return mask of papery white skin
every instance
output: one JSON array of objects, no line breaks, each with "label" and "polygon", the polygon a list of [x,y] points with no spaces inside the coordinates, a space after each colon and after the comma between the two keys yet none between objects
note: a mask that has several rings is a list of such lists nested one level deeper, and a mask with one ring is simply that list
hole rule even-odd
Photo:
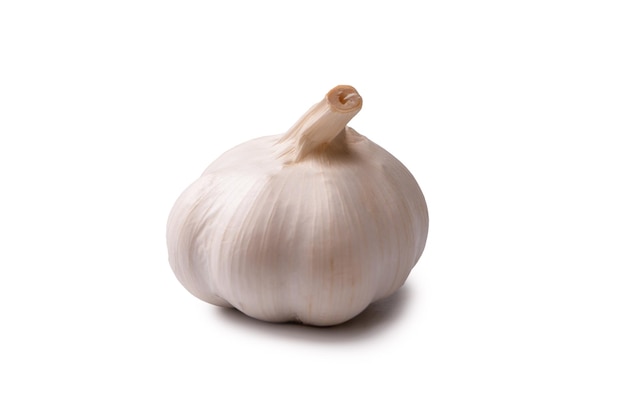
[{"label": "papery white skin", "polygon": [[[219,306],[232,306],[254,318],[275,322],[295,321],[321,326],[339,324],[356,316],[372,302],[388,296],[402,286],[424,250],[428,227],[428,212],[422,192],[410,172],[386,150],[344,125],[360,109],[361,99],[351,87],[339,86],[329,92],[325,100],[315,106],[286,134],[259,138],[244,143],[225,153],[208,167],[199,179],[186,189],[176,202],[168,219],[167,238],[170,264],[179,281],[196,297]],[[333,94],[342,101],[332,104]],[[347,96],[350,102],[345,103],[346,91],[356,96]]]}]

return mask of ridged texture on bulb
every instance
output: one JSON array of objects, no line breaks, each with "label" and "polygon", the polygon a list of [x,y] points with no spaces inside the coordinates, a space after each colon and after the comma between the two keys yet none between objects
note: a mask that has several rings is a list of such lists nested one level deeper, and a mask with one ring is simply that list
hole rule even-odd
[{"label": "ridged texture on bulb", "polygon": [[234,307],[254,318],[273,322],[296,321],[321,326],[338,324],[355,317],[372,302],[390,295],[402,285],[424,250],[428,226],[428,217],[425,200],[417,183],[409,171],[395,158],[379,146],[348,127],[329,142],[303,156],[290,152],[294,145],[282,135],[260,138],[243,143],[222,155],[176,201],[168,220],[167,237],[170,263],[178,279],[195,296],[212,304]]}]

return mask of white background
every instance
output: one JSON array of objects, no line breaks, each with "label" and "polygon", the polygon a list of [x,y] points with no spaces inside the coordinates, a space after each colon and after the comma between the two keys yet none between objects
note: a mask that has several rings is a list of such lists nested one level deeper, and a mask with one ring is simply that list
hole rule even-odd
[{"label": "white background", "polygon": [[[259,2],[147,1],[2,1],[0,10],[0,416],[199,415],[625,416],[626,412],[626,165],[626,6],[620,1],[595,1]],[[364,108],[350,125],[394,154],[415,174],[430,207],[431,229],[425,253],[400,293],[344,326],[324,329],[262,323],[194,299],[176,280],[167,263],[164,223],[175,199],[220,153],[249,138],[282,132],[336,84],[353,84],[364,98]]]}]

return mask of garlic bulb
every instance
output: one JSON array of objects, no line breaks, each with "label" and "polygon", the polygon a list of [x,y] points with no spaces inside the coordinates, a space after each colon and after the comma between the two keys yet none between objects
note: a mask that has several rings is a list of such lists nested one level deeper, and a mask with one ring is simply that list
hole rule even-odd
[{"label": "garlic bulb", "polygon": [[388,296],[402,286],[424,250],[428,227],[428,214],[423,194],[410,172],[388,152],[346,125],[361,108],[362,100],[356,90],[349,86],[336,86],[284,134],[259,138],[244,143],[226,152],[209,166],[200,177],[183,192],[172,209],[167,226],[167,240],[170,264],[177,278],[196,297],[218,306],[233,307],[254,318],[275,322],[296,321],[319,326],[339,324],[356,316],[372,302]]}]

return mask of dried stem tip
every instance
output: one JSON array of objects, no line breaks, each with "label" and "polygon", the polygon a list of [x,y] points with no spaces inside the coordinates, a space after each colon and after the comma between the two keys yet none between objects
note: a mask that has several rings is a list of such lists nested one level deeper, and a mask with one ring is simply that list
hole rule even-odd
[{"label": "dried stem tip", "polygon": [[326,99],[333,110],[334,111],[342,113],[352,113],[352,117],[362,108],[362,99],[358,92],[353,87],[345,85],[341,85],[334,88],[327,93]]},{"label": "dried stem tip", "polygon": [[362,98],[353,87],[345,85],[339,85],[328,92],[324,100],[315,105],[300,118],[285,134],[283,138],[284,141],[291,140],[295,141],[295,162],[300,161],[315,149],[328,144],[344,132],[347,124],[360,110],[362,106]]}]

